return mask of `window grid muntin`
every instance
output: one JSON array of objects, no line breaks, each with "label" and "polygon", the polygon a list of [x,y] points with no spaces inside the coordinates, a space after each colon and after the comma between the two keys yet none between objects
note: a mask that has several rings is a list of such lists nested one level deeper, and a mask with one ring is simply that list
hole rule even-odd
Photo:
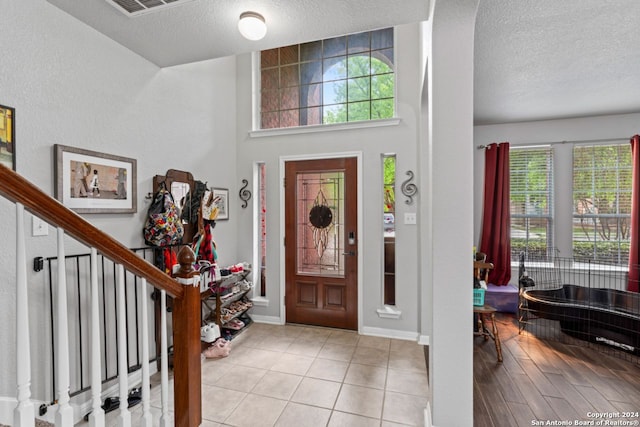
[{"label": "window grid muntin", "polygon": [[[325,124],[330,111],[335,110],[339,107],[347,109],[337,122],[348,121],[381,119],[393,117],[395,113],[395,97],[393,28],[356,34],[297,45],[288,46],[261,52],[261,73],[269,74],[267,79],[261,78],[263,85],[261,89],[261,129],[321,124]],[[336,102],[325,105],[322,92],[317,102],[313,98],[310,105],[306,103],[308,99],[305,95],[304,89],[313,83],[342,82],[348,86],[349,70],[348,64],[349,59],[364,56],[368,57],[369,67],[370,89],[372,85],[371,80],[378,76],[387,76],[392,84],[388,93],[378,97],[370,93],[368,108],[357,110],[364,100],[359,99],[349,101],[348,88],[345,88],[345,102]],[[298,85],[300,92],[298,96],[299,104],[298,108],[283,108],[292,104],[283,105],[281,93],[277,93],[277,102],[272,99],[267,100],[263,98],[276,96],[274,89],[274,74],[278,69],[278,89],[291,82],[291,78],[283,81],[281,69],[284,65],[283,61],[287,62],[288,66],[298,65]],[[325,80],[324,76],[327,70],[323,65],[319,79],[312,78],[317,74],[317,70],[308,76],[308,68],[313,62],[322,64],[331,57],[333,62],[340,58],[346,63],[345,78]],[[311,116],[316,120],[308,121],[308,114],[303,114],[302,110],[319,104],[321,107],[320,114]],[[374,58],[387,67],[382,71],[375,71],[370,58]],[[325,49],[325,44],[339,44],[345,41],[345,49],[329,47]],[[366,39],[368,43],[367,48],[359,47],[358,43]],[[367,111],[366,119],[362,115],[362,111]],[[297,117],[298,122],[287,121]],[[298,62],[292,62],[295,56]],[[350,46],[350,40],[355,44]],[[290,111],[297,110],[297,114]]]}]

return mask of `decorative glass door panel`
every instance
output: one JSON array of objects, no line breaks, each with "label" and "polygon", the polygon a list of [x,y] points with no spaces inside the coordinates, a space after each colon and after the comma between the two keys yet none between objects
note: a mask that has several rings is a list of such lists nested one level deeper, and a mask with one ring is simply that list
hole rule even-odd
[{"label": "decorative glass door panel", "polygon": [[296,178],[297,192],[296,214],[297,230],[297,274],[317,274],[344,277],[344,172],[321,172],[299,173]]},{"label": "decorative glass door panel", "polygon": [[350,329],[357,329],[357,251],[358,247],[357,224],[357,161],[354,157],[285,162],[285,219],[286,321],[290,322]]}]

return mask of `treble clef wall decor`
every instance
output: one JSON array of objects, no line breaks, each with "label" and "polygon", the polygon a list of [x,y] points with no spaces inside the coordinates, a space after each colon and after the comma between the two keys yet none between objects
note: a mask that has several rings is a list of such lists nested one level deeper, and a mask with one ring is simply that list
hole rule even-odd
[{"label": "treble clef wall decor", "polygon": [[408,199],[404,201],[407,205],[411,205],[413,202],[413,197],[417,194],[418,190],[417,186],[411,182],[414,177],[414,173],[410,170],[405,173],[410,177],[402,183],[401,187],[401,191]]},{"label": "treble clef wall decor", "polygon": [[248,201],[251,199],[252,193],[247,189],[248,185],[248,180],[244,179],[242,181],[243,185],[244,184],[241,188],[239,192],[239,196],[242,201],[243,201],[242,208],[246,208],[248,205]]}]

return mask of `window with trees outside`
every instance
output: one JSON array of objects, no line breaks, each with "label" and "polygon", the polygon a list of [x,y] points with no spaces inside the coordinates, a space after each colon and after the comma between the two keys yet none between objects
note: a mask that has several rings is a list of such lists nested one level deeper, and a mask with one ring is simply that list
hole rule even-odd
[{"label": "window with trees outside", "polygon": [[628,263],[630,239],[631,190],[632,174],[631,148],[629,144],[589,146],[574,147],[573,152],[573,255],[575,259],[584,259],[595,260],[624,266]]},{"label": "window with trees outside", "polygon": [[266,129],[340,123],[391,118],[395,115],[394,37],[392,28],[349,35],[262,51],[260,56],[261,92],[260,127]]},{"label": "window with trees outside", "polygon": [[553,238],[553,152],[551,148],[516,148],[512,147],[510,151],[510,200],[511,232],[511,260],[516,262],[521,251],[537,258],[544,258],[552,254],[554,245]]},{"label": "window with trees outside", "polygon": [[396,154],[384,154],[382,158],[383,190],[383,234],[384,244],[383,281],[384,285],[383,296],[383,303],[386,305],[395,305],[395,297],[396,293],[395,286],[396,282],[395,277],[395,268],[396,264],[395,251],[395,191],[396,169]]}]

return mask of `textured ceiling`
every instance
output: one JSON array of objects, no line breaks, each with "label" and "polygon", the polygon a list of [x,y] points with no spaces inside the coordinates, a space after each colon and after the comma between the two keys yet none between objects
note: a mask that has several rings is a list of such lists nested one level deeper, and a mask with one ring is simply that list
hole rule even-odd
[{"label": "textured ceiling", "polygon": [[[424,0],[246,0],[197,0],[131,18],[126,16],[104,0],[47,0],[51,3],[157,65],[163,67],[199,61],[341,35],[425,20],[428,16],[428,1]],[[239,15],[246,10],[261,13],[265,18],[268,28],[267,36],[257,43],[244,39],[236,29]]]},{"label": "textured ceiling", "polygon": [[481,0],[476,23],[475,64],[475,124],[510,122],[636,112],[640,112],[640,1],[636,0]]},{"label": "textured ceiling", "polygon": [[[640,112],[640,0],[480,0],[476,26],[475,65],[475,124],[499,123],[634,112]],[[187,63],[401,24],[427,20],[428,0],[197,0],[130,19],[103,0],[47,0],[56,6],[145,58],[161,67]],[[248,10],[263,13],[268,25],[268,34],[262,41],[254,42],[243,39],[236,27],[239,14]]]}]

